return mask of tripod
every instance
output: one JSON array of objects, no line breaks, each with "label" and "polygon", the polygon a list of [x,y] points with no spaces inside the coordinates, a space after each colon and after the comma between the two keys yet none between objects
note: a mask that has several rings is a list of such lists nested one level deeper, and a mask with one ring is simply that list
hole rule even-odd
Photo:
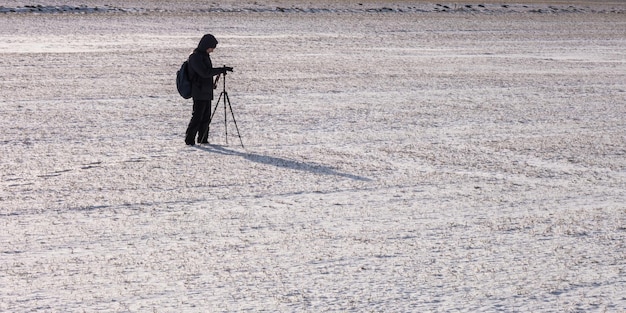
[{"label": "tripod", "polygon": [[216,89],[221,74],[223,77],[222,83],[223,89],[219,96],[209,120],[208,127],[205,137],[206,141],[208,141],[208,137],[210,129],[210,125],[216,112],[221,100],[223,99],[224,113],[224,124],[225,130],[226,144],[228,144],[227,111],[227,104],[230,111],[234,124],[236,128],[238,137],[239,137],[242,148],[245,148],[243,144],[242,140],[235,118],[233,111],[228,94],[226,90],[226,72],[218,75],[216,79],[214,84]]}]

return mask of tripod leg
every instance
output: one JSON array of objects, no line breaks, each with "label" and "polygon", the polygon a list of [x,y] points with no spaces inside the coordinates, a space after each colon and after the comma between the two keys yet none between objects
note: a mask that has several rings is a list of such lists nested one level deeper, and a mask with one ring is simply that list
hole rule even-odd
[{"label": "tripod leg", "polygon": [[204,141],[208,142],[208,137],[210,129],[210,125],[216,112],[217,108],[222,97],[224,93],[222,91],[219,96],[217,101],[210,116],[206,133],[203,139],[207,139],[202,141]]},{"label": "tripod leg", "polygon": [[238,127],[230,101],[228,96],[226,93],[225,98],[225,102],[227,101],[234,124],[236,128],[238,137],[239,137],[242,148],[244,148],[245,149]]},{"label": "tripod leg", "polygon": [[225,91],[224,93],[224,121],[225,133],[226,143],[228,146],[228,138],[227,121],[227,110],[226,106],[228,97],[228,95]]}]

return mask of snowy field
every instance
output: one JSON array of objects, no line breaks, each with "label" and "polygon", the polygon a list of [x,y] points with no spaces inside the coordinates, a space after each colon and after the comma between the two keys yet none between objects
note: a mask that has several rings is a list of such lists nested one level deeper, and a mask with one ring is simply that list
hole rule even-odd
[{"label": "snowy field", "polygon": [[[0,2],[0,312],[470,312],[625,312],[626,300],[626,3],[586,1],[522,4],[408,2],[236,2],[86,1],[69,8],[54,1],[42,2],[38,10],[27,10],[25,1]],[[191,102],[178,97],[174,84],[175,72],[204,33],[213,33],[221,43],[212,55],[214,64],[234,66],[234,72],[227,76],[227,89],[245,148],[241,146],[229,112],[226,137],[221,103],[211,126],[211,145],[185,146],[184,133],[191,114]]]}]

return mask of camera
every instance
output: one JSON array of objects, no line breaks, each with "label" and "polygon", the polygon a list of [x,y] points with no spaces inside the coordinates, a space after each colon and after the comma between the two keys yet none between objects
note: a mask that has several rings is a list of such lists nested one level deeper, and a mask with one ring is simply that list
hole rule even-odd
[{"label": "camera", "polygon": [[229,72],[233,72],[233,67],[228,67],[224,65],[222,68],[221,67],[223,73]]}]

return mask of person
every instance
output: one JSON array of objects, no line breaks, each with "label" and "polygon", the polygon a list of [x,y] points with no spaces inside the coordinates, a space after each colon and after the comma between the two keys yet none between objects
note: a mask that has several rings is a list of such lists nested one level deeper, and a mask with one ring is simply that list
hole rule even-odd
[{"label": "person", "polygon": [[189,57],[188,64],[189,77],[192,83],[192,88],[193,110],[191,119],[186,132],[185,144],[193,146],[196,142],[196,135],[198,143],[208,143],[208,129],[211,112],[211,102],[214,96],[213,92],[214,88],[214,77],[232,70],[230,67],[213,68],[210,55],[214,50],[218,43],[217,39],[211,34],[206,34],[201,39],[197,47]]}]

